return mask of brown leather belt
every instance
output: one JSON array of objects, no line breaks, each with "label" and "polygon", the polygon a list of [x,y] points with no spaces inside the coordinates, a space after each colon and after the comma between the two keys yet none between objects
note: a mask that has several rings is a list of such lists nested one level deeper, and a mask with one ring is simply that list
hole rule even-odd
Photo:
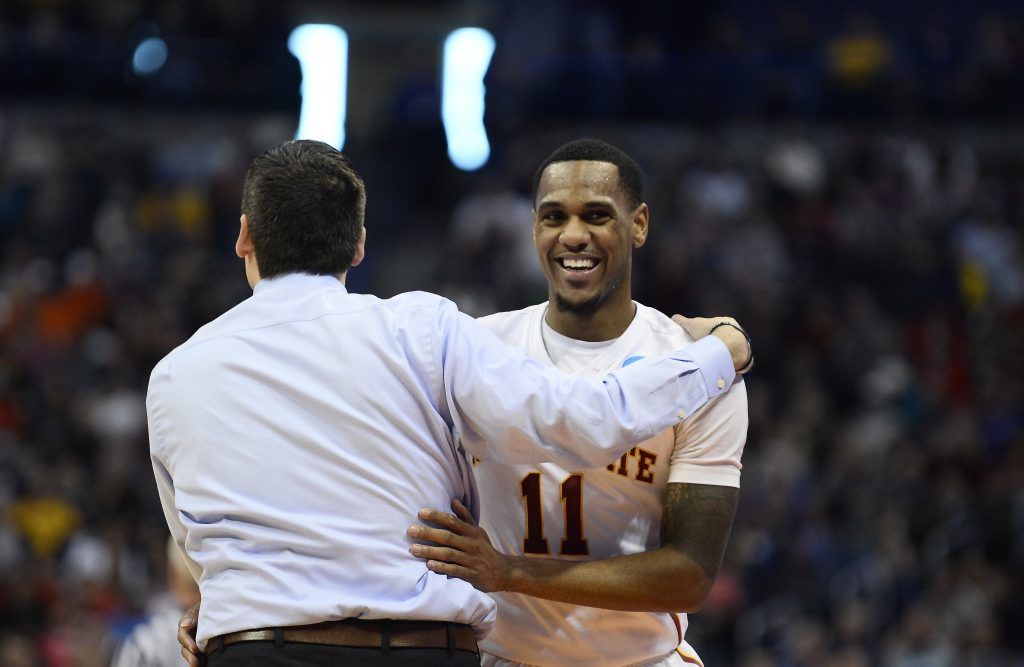
[{"label": "brown leather belt", "polygon": [[209,639],[205,653],[210,654],[223,647],[241,642],[261,641],[276,642],[290,642],[356,648],[446,648],[479,653],[474,632],[470,625],[438,621],[414,621],[346,619],[311,625],[259,629],[233,632]]}]

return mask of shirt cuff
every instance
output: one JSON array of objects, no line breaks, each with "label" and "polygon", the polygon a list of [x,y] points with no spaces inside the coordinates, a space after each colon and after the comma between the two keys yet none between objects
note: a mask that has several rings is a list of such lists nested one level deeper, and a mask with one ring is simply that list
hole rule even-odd
[{"label": "shirt cuff", "polygon": [[728,391],[736,377],[736,373],[731,356],[725,343],[715,336],[709,335],[691,344],[682,350],[679,354],[692,360],[700,367],[709,398],[713,398]]}]

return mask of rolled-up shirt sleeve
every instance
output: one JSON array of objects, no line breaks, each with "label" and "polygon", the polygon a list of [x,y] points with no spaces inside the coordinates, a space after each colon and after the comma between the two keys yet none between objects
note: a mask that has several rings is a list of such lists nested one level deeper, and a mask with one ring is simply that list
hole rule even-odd
[{"label": "rolled-up shirt sleeve", "polygon": [[646,358],[596,380],[566,375],[527,356],[523,351],[503,344],[487,329],[446,302],[439,309],[437,356],[456,437],[468,453],[479,458],[514,463],[553,462],[568,468],[605,466],[634,445],[681,421],[731,386],[735,376],[730,355],[723,342],[711,336],[662,358]]}]

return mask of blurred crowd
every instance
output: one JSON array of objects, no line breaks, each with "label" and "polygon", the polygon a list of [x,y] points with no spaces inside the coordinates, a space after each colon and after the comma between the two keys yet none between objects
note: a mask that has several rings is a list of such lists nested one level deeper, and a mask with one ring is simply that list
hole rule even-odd
[{"label": "blurred crowd", "polygon": [[[387,296],[408,288],[440,291],[473,315],[537,303],[547,294],[529,239],[529,188],[533,169],[555,146],[578,136],[598,136],[632,152],[644,169],[652,216],[650,241],[635,256],[635,298],[669,313],[735,315],[754,335],[758,366],[747,380],[751,414],[740,507],[724,565],[706,609],[692,617],[688,637],[709,666],[754,667],[999,667],[1024,664],[1024,293],[1024,130],[1020,125],[1024,34],[1020,17],[991,1],[965,19],[951,6],[910,19],[893,9],[875,14],[769,9],[740,2],[726,18],[692,3],[657,3],[623,14],[618,3],[502,3],[488,96],[493,159],[481,172],[465,175],[448,165],[438,120],[412,122],[430,89],[411,84],[397,94],[383,137],[354,137],[347,150],[368,182],[368,259],[350,275],[349,288]],[[131,78],[123,68],[134,44],[124,36],[141,21],[133,3],[15,0],[0,7],[0,85],[12,102],[0,111],[0,665],[7,667],[91,667],[107,664],[115,644],[152,609],[165,607],[165,529],[149,465],[143,397],[150,370],[163,354],[250,293],[233,250],[243,172],[254,153],[290,137],[295,126],[292,101],[266,100],[259,113],[224,112],[239,82],[255,104],[262,78],[295,65],[254,59],[249,75],[211,79],[215,104],[174,91],[231,68],[184,68],[171,80]],[[247,16],[235,1],[145,3],[164,36],[199,35],[196,44],[218,54],[226,35],[260,35],[280,50],[287,31],[263,2]],[[98,66],[82,81],[75,74],[109,56],[114,71]]]},{"label": "blurred crowd", "polygon": [[711,123],[756,118],[823,117],[843,119],[906,117],[1012,117],[1024,111],[1024,11],[1019,3],[991,0],[963,3],[870,0],[817,3],[792,0],[785,2],[642,2],[524,0],[502,3],[503,11],[495,25],[497,49],[490,77],[501,115],[511,122],[525,122],[553,115],[576,119],[609,118],[641,120],[689,118]]},{"label": "blurred crowd", "polygon": [[[734,0],[728,3],[663,0],[629,3],[606,0],[436,0],[436,20],[420,22],[418,35],[405,26],[401,16],[420,13],[424,5],[413,0],[277,3],[240,0],[152,0],[142,3],[113,0],[6,0],[0,7],[0,88],[7,94],[61,102],[83,98],[187,108],[288,110],[298,102],[299,70],[285,47],[290,31],[301,22],[339,22],[352,33],[352,68],[370,69],[374,44],[394,38],[393,51],[401,51],[429,36],[419,59],[435,57],[445,33],[468,22],[481,23],[496,36],[497,48],[488,77],[488,100],[495,122],[521,125],[548,118],[644,120],[689,118],[709,122],[755,118],[1013,117],[1024,112],[1024,9],[1015,0],[976,0],[966,3],[919,0],[836,0],[832,2]],[[166,63],[151,72],[133,68],[139,44],[157,37],[167,46]],[[379,18],[367,20],[360,8]]]},{"label": "blurred crowd", "polygon": [[[0,87],[8,97],[42,100],[52,103],[70,103],[78,100],[105,101],[206,109],[213,108],[277,110],[293,109],[298,102],[300,80],[299,69],[287,49],[288,34],[296,25],[289,15],[290,3],[253,3],[236,0],[159,0],[141,3],[110,0],[7,0],[0,7]],[[148,39],[160,39],[166,49],[163,56],[140,69],[138,46]]]},{"label": "blurred crowd", "polygon": [[[692,618],[690,639],[710,666],[1020,665],[1024,652],[1024,405],[1024,136],[1019,129],[954,126],[894,130],[770,125],[713,131],[671,126],[620,127],[589,126],[585,130],[633,150],[645,170],[652,215],[651,242],[635,256],[636,298],[669,312],[735,314],[753,332],[759,365],[748,381],[752,412],[740,509],[724,566],[708,606]],[[0,345],[0,665],[62,667],[104,665],[113,646],[163,593],[165,525],[157,503],[149,462],[143,402],[148,374],[156,359],[249,292],[233,250],[242,175],[252,153],[291,135],[286,121],[171,115],[130,123],[118,113],[45,113],[7,115],[0,136]],[[403,192],[369,181],[369,260],[350,276],[353,289],[388,295],[399,289],[429,289],[449,295],[472,314],[543,300],[545,289],[530,249],[528,179],[532,166],[569,135],[563,127],[508,140],[506,161],[469,178],[448,169],[450,200],[429,215],[412,203],[395,208]],[[384,168],[366,155],[356,163],[371,174]],[[378,209],[402,212],[388,229]]]}]

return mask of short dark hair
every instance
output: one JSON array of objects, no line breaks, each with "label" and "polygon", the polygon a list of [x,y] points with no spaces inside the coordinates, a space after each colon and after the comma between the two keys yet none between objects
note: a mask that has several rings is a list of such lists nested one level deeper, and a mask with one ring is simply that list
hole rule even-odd
[{"label": "short dark hair", "polygon": [[326,143],[308,140],[296,140],[283,143],[260,154],[250,164],[244,183],[241,210],[246,215],[261,277],[266,278],[292,272],[326,275],[339,275],[350,267],[356,252],[364,221],[365,207],[365,188],[362,180],[346,156]]},{"label": "short dark hair", "polygon": [[627,154],[619,148],[600,140],[589,138],[582,138],[567,143],[561,146],[545,159],[535,173],[533,183],[533,199],[535,203],[543,171],[552,163],[574,161],[597,161],[610,163],[618,167],[620,188],[627,198],[630,205],[637,206],[642,202],[643,192],[643,178],[639,165]]}]

